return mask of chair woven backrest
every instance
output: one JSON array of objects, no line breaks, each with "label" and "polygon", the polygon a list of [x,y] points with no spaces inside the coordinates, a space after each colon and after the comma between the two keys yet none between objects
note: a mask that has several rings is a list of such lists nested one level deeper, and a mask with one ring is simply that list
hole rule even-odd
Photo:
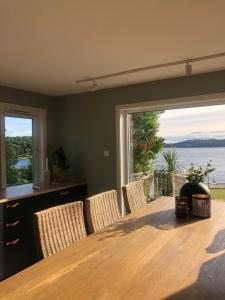
[{"label": "chair woven backrest", "polygon": [[180,190],[183,185],[187,182],[186,175],[184,174],[175,174],[175,172],[172,176],[172,189],[173,197],[179,196],[180,194]]},{"label": "chair woven backrest", "polygon": [[57,206],[38,212],[34,214],[34,225],[36,240],[37,248],[40,258],[45,258],[75,243],[76,242],[85,238],[87,234],[86,233],[83,214],[83,203],[80,201],[71,203]]},{"label": "chair woven backrest", "polygon": [[122,188],[124,203],[128,214],[134,211],[138,208],[143,207],[146,203],[146,197],[144,189],[144,184],[143,180],[139,180],[130,183],[122,187]]},{"label": "chair woven backrest", "polygon": [[89,230],[90,233],[96,232],[117,221],[121,219],[121,215],[119,210],[117,196],[117,192],[114,190],[110,191],[109,191],[98,194],[88,198],[85,202],[87,218]]},{"label": "chair woven backrest", "polygon": [[146,199],[146,200],[149,199],[150,199],[150,193],[151,187],[154,181],[154,175],[152,174],[148,174],[150,175],[145,176],[142,178],[144,187],[144,191]]}]

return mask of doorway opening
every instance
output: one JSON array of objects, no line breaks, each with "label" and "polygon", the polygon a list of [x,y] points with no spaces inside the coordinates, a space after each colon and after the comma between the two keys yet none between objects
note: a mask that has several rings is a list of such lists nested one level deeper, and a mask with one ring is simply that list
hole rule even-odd
[{"label": "doorway opening", "polygon": [[[198,97],[187,97],[180,99],[167,100],[144,103],[141,105],[131,105],[117,108],[117,118],[119,115],[119,124],[117,132],[120,139],[117,138],[117,143],[120,142],[118,149],[118,187],[148,175],[152,175],[151,187],[147,189],[150,193],[148,195],[150,201],[162,195],[173,195],[173,190],[172,173],[181,172],[186,180],[186,173],[192,166],[196,169],[200,167],[216,169],[207,178],[213,189],[225,185],[222,179],[225,178],[225,143],[223,148],[222,145],[225,140],[225,124],[224,120],[225,110],[225,96],[223,92],[222,94],[200,96]],[[175,164],[175,169],[170,169],[171,163]],[[222,165],[224,165],[224,170],[220,170]],[[121,201],[121,208],[123,208],[123,201]],[[187,144],[192,140],[192,145]]]}]

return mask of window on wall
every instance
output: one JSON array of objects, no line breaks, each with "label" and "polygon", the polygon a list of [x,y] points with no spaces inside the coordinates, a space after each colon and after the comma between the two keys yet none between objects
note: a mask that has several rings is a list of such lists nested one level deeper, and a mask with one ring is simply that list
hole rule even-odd
[{"label": "window on wall", "polygon": [[1,187],[5,187],[31,183],[33,182],[38,183],[43,180],[44,162],[46,155],[46,135],[45,131],[46,125],[46,115],[45,110],[9,104],[0,103],[1,138]]},{"label": "window on wall", "polygon": [[5,116],[5,150],[6,172],[6,185],[8,186],[29,183],[33,181],[33,118],[25,118],[17,117]]}]

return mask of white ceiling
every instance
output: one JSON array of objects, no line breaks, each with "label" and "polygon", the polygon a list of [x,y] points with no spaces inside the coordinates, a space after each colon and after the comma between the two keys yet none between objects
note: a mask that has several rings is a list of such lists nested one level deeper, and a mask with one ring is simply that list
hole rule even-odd
[{"label": "white ceiling", "polygon": [[[51,95],[62,95],[88,91],[91,83],[75,84],[76,80],[139,67],[212,54],[225,51],[225,0],[79,0],[0,0],[0,84]],[[158,79],[184,75],[184,66],[177,66],[168,68],[133,74],[99,81],[100,88],[105,88],[124,85]],[[225,69],[225,57],[210,61],[193,64],[193,73],[199,73],[217,70]]]}]

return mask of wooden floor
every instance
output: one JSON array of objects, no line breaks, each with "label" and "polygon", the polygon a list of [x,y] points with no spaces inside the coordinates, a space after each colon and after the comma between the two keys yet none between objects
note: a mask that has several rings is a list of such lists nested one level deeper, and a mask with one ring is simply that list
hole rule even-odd
[{"label": "wooden floor", "polygon": [[49,300],[63,299],[90,300],[108,299],[112,300],[141,299],[163,299],[172,300],[176,299],[201,300],[225,299],[225,203],[218,200],[213,200],[212,211],[212,218],[200,220],[189,220],[181,222],[177,222],[174,216],[174,198],[163,197],[129,215],[120,222],[99,233],[90,236],[84,240],[0,283],[0,298],[8,300],[20,299],[25,300],[34,300],[38,299]]}]

